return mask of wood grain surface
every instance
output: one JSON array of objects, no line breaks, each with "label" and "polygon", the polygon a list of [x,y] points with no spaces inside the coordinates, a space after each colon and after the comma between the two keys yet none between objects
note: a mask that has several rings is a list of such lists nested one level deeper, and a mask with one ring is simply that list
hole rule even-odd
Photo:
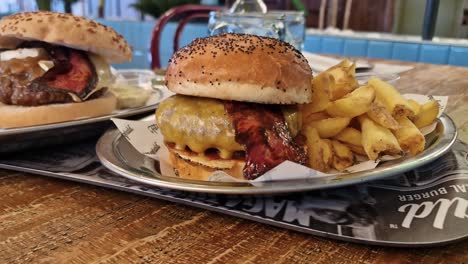
[{"label": "wood grain surface", "polygon": [[[468,263],[468,240],[441,247],[408,249],[372,246],[341,242],[299,233],[203,210],[127,193],[78,183],[4,170],[0,170],[0,263],[231,263],[460,263]],[[396,86],[404,92],[410,92],[450,96],[447,112],[456,121],[462,138],[468,143],[468,68],[415,64],[415,69],[402,75]]]}]

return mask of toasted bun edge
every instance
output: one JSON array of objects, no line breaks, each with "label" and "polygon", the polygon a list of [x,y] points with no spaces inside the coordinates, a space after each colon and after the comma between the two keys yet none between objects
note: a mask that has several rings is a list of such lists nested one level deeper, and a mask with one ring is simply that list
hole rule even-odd
[{"label": "toasted bun edge", "polygon": [[111,113],[116,109],[117,99],[111,92],[106,92],[105,94],[97,98],[78,103],[73,103],[53,104],[37,106],[26,106],[8,105],[0,103],[0,128],[11,128],[32,126],[56,123],[106,115]]}]

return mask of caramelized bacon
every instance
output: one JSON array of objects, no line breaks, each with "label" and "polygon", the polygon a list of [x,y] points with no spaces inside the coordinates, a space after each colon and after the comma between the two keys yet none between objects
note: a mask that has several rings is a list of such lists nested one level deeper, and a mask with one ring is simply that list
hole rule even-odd
[{"label": "caramelized bacon", "polygon": [[87,94],[93,90],[96,85],[97,77],[94,67],[87,56],[84,52],[68,49],[56,48],[49,52],[54,60],[54,67],[49,70],[42,76],[34,80],[29,86],[29,88],[36,91],[39,90],[47,90],[57,92],[59,91],[67,93],[69,92],[73,93],[82,99],[86,97]]},{"label": "caramelized bacon", "polygon": [[243,144],[246,148],[246,164],[243,171],[244,177],[251,180],[256,178],[278,165],[284,161],[288,160],[305,165],[307,162],[307,157],[304,149],[295,142],[292,137],[280,109],[270,105],[263,105],[250,103],[232,102],[225,102],[225,108],[227,113],[231,116],[236,134],[235,139],[239,144]]}]

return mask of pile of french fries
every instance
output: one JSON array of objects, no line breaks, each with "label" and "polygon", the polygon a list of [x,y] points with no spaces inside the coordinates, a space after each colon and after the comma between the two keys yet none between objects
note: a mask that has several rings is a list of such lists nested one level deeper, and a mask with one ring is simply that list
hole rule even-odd
[{"label": "pile of french fries", "polygon": [[301,133],[306,137],[306,142],[309,158],[309,167],[322,172],[327,172],[334,168],[339,171],[343,171],[356,163],[356,155],[364,156],[371,160],[375,160],[384,155],[403,155],[405,152],[415,156],[425,150],[425,138],[419,129],[433,123],[439,112],[439,104],[434,99],[422,105],[412,100],[407,100],[391,85],[377,78],[371,78],[366,85],[360,87],[355,77],[355,64],[345,60],[313,78],[313,98],[312,103],[301,105],[302,123]]}]

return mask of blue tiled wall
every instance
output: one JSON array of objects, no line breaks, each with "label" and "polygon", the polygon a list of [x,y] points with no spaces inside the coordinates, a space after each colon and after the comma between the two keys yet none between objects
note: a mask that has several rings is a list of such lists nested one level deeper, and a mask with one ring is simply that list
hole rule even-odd
[{"label": "blue tiled wall", "polygon": [[151,33],[155,23],[148,22],[128,21],[120,21],[100,20],[98,21],[108,26],[113,28],[121,34],[129,42],[133,49],[133,59],[131,62],[113,65],[114,67],[119,68],[149,68],[149,62],[147,52],[149,48],[151,37]]},{"label": "blue tiled wall", "polygon": [[364,57],[367,55],[368,45],[368,41],[364,40],[361,40],[351,39],[344,42],[344,48],[343,55],[350,56],[357,56]]},{"label": "blue tiled wall", "polygon": [[369,41],[368,45],[367,56],[367,57],[384,59],[391,58],[392,56],[393,43],[392,42],[384,41]]},{"label": "blue tiled wall", "polygon": [[393,44],[392,58],[397,60],[406,61],[418,61],[419,55],[419,48],[420,50],[419,44],[409,43],[399,43],[397,42]]},{"label": "blue tiled wall", "polygon": [[[418,43],[391,41],[385,41],[316,35],[308,34],[304,44],[304,50],[309,52],[341,55],[400,60],[439,64],[448,64],[460,66],[468,66],[468,47],[453,46],[449,45],[426,43],[428,42]],[[149,68],[149,63],[150,59],[148,53],[154,22],[124,21],[117,21],[101,20],[100,22],[112,27],[125,37],[134,48],[134,58],[132,62],[118,65],[113,65],[117,68]],[[169,23],[163,32],[162,36],[161,51],[161,63],[164,68],[173,52],[173,33],[176,28],[176,23]],[[186,26],[181,37],[181,46],[186,45],[194,38],[208,35],[205,23],[199,24],[190,24]]]},{"label": "blue tiled wall", "polygon": [[435,64],[446,64],[448,63],[449,51],[449,47],[447,46],[431,45],[424,45],[421,47],[420,60],[421,61],[422,61]]},{"label": "blue tiled wall", "polygon": [[460,66],[468,66],[468,47],[450,47],[449,58],[448,64]]},{"label": "blue tiled wall", "polygon": [[325,53],[334,54],[341,54],[343,53],[344,43],[344,39],[340,38],[330,37],[323,37],[321,43],[321,51]]},{"label": "blue tiled wall", "polygon": [[315,53],[319,53],[321,50],[321,44],[322,40],[320,37],[312,35],[306,35],[304,46],[304,50]]},{"label": "blue tiled wall", "polygon": [[354,56],[374,58],[391,59],[405,61],[409,61],[438,64],[447,64],[468,67],[468,47],[453,46],[445,44],[434,44],[425,42],[421,43],[413,42],[385,41],[349,38],[314,35],[307,35],[304,50],[309,52],[333,54],[337,55]]},{"label": "blue tiled wall", "polygon": [[[122,21],[98,20],[100,22],[108,26],[113,28],[122,35],[132,45],[133,51],[133,59],[131,62],[113,65],[116,68],[150,68],[150,59],[149,50],[152,33],[155,23],[156,22]],[[160,55],[162,67],[166,66],[168,61],[173,53],[173,43],[174,35],[177,25],[176,23],[168,23],[162,32],[160,49]],[[180,39],[180,45],[183,46],[188,44],[192,40],[197,37],[207,36],[208,34],[205,24],[194,24],[189,24],[185,27]]]}]

